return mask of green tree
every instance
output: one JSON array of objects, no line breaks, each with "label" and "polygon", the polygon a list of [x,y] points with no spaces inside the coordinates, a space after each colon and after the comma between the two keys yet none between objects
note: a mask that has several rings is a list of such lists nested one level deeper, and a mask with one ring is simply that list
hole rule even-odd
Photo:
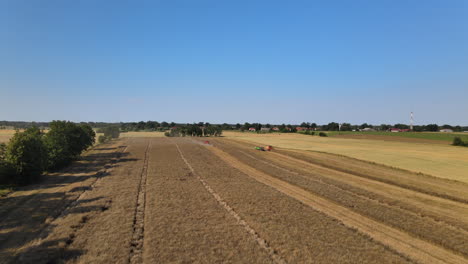
[{"label": "green tree", "polygon": [[426,126],[426,130],[428,131],[435,132],[439,130],[439,126],[436,124],[429,124]]},{"label": "green tree", "polygon": [[48,165],[49,168],[57,168],[67,164],[80,155],[86,149],[94,144],[95,140],[95,133],[89,125],[77,125],[68,121],[54,121],[50,123],[50,130],[44,137],[44,142],[49,154]]},{"label": "green tree", "polygon": [[329,123],[326,127],[328,128],[325,130],[332,131],[338,131],[339,129],[339,124],[335,122],[333,122]]},{"label": "green tree", "polygon": [[45,169],[47,165],[47,151],[43,142],[43,133],[36,127],[32,127],[22,132],[17,131],[10,141],[6,149],[5,156],[5,160],[14,169],[15,175],[14,182],[21,185],[28,184],[38,179]]},{"label": "green tree", "polygon": [[343,123],[341,126],[340,130],[343,131],[351,131],[352,129],[352,125],[349,123]]}]

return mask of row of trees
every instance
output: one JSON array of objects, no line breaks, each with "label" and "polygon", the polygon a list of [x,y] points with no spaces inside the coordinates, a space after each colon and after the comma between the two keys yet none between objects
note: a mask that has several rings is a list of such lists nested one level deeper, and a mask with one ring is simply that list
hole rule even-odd
[{"label": "row of trees", "polygon": [[199,136],[197,137],[206,136],[221,136],[222,134],[222,127],[220,126],[208,125],[201,126],[197,124],[187,124],[189,125],[180,126],[173,128],[169,131],[165,133],[166,136],[171,137],[176,137],[183,136],[181,137],[190,136]]},{"label": "row of trees", "polygon": [[66,165],[76,158],[85,150],[94,144],[95,140],[95,133],[91,126],[84,124],[77,124],[66,121],[54,121],[49,124],[50,129],[47,133],[43,133],[38,127],[31,127],[22,132],[17,131],[7,145],[0,147],[0,180],[4,183],[13,183],[23,185],[36,181],[44,171],[57,169]]}]

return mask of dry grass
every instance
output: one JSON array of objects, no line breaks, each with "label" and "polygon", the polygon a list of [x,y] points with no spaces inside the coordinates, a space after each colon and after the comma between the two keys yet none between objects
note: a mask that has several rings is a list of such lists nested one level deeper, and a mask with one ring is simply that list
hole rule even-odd
[{"label": "dry grass", "polygon": [[265,145],[272,145],[281,148],[325,152],[343,155],[359,159],[378,163],[435,176],[442,178],[460,181],[468,183],[468,149],[465,148],[439,144],[426,144],[397,142],[393,142],[377,140],[359,139],[327,138],[297,134],[279,134],[275,133],[267,134],[261,134],[234,132],[225,132],[224,137],[259,143]]}]

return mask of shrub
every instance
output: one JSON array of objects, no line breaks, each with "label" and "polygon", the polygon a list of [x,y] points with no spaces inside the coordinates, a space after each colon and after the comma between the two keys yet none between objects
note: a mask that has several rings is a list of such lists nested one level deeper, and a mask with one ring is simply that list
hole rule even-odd
[{"label": "shrub", "polygon": [[46,168],[47,162],[47,152],[43,142],[43,133],[36,127],[32,127],[23,132],[16,132],[6,148],[4,170],[9,171],[14,171],[14,177],[13,179],[14,183],[22,185],[36,181]]},{"label": "shrub", "polygon": [[464,142],[460,137],[455,137],[453,140],[453,141],[452,145],[457,146],[468,146],[468,142]]},{"label": "shrub", "polygon": [[120,134],[120,128],[117,126],[108,126],[110,127],[105,127],[100,129],[99,131],[100,133],[104,133],[104,137],[105,136],[109,138],[119,138]]},{"label": "shrub", "polygon": [[327,133],[321,132],[319,134],[320,137],[326,137],[329,135],[325,134]]},{"label": "shrub", "polygon": [[98,143],[102,144],[103,143],[107,142],[108,140],[108,138],[106,136],[102,135],[101,134],[98,138]]}]

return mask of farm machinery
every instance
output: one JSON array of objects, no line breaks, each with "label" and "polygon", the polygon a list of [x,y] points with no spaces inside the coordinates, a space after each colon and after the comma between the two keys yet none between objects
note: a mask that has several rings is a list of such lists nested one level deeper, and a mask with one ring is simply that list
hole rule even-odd
[{"label": "farm machinery", "polygon": [[260,146],[255,146],[255,149],[261,151],[270,151],[274,148],[273,147],[269,145],[264,147]]}]

